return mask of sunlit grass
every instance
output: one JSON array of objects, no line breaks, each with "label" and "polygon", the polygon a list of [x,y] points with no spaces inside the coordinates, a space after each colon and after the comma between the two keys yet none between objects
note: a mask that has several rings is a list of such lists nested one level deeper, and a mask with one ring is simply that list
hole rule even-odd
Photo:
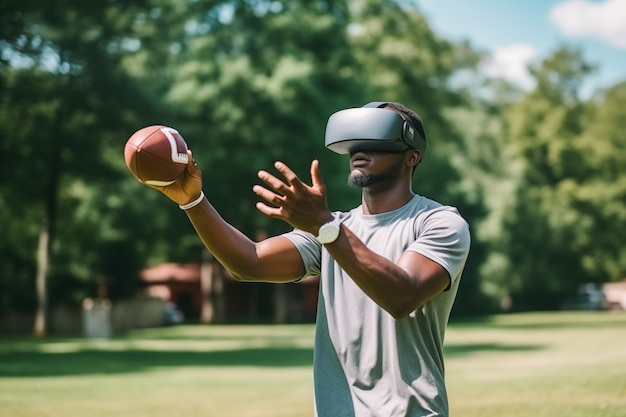
[{"label": "sunlit grass", "polygon": [[[0,417],[62,416],[67,417],[167,417],[187,415],[218,416],[290,417],[312,416],[312,349],[314,329],[312,325],[253,326],[185,326],[135,331],[104,341],[92,341],[79,338],[55,338],[39,341],[28,338],[0,338]],[[452,416],[467,417],[495,417],[550,416],[584,417],[591,416],[622,417],[626,415],[626,313],[547,313],[498,316],[451,324],[446,341],[446,365]]]},{"label": "sunlit grass", "polygon": [[597,312],[569,313],[525,314],[492,317],[488,320],[453,325],[447,337],[446,346],[448,383],[453,415],[466,417],[513,416],[553,417],[557,416],[578,417],[600,416],[611,417],[626,416],[626,313]]}]

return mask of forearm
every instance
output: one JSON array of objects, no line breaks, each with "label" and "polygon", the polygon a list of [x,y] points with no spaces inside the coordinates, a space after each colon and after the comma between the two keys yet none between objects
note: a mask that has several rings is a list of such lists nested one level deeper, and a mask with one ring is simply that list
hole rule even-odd
[{"label": "forearm", "polygon": [[274,237],[258,242],[253,241],[240,231],[225,221],[207,200],[203,199],[201,203],[186,212],[198,235],[206,247],[215,257],[218,261],[232,273],[235,278],[246,281],[283,282],[289,282],[302,277],[304,273],[304,266],[298,251],[288,239],[280,236]]},{"label": "forearm", "polygon": [[236,275],[248,276],[253,268],[258,259],[256,248],[256,243],[234,227],[225,221],[210,203],[205,199],[201,203],[185,212],[201,240],[205,246],[222,265]]},{"label": "forearm", "polygon": [[342,230],[338,239],[326,247],[330,254],[361,289],[380,306],[396,318],[403,318],[445,289],[448,281],[444,271],[438,265],[415,253],[404,256],[396,263],[371,251],[363,242],[346,227],[342,225]]}]

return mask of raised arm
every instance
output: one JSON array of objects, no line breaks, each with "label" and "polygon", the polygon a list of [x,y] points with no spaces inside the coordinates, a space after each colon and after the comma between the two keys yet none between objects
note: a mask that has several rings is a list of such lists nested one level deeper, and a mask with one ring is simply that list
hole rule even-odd
[{"label": "raised arm", "polygon": [[[396,318],[405,317],[422,305],[442,292],[451,284],[451,278],[446,270],[441,265],[418,253],[407,251],[395,262],[373,252],[346,226],[342,225],[338,240],[325,246],[330,254],[359,287],[374,301]],[[318,161],[313,161],[311,168],[312,186],[305,184],[283,163],[277,162],[274,167],[285,177],[286,182],[265,171],[260,171],[259,176],[270,188],[256,186],[253,191],[268,203],[257,203],[257,208],[266,215],[284,220],[297,228],[318,235],[319,227],[333,218],[326,204],[326,191],[318,169]]]},{"label": "raised arm", "polygon": [[302,277],[304,273],[304,266],[299,253],[291,241],[281,236],[271,237],[259,242],[254,242],[237,229],[223,220],[213,206],[205,198],[200,204],[186,211],[189,218],[197,233],[206,247],[216,258],[223,265],[238,279],[249,281],[288,282]]},{"label": "raised arm", "polygon": [[189,150],[189,163],[183,175],[174,183],[166,187],[150,186],[166,194],[172,201],[183,206],[194,201],[200,202],[185,211],[200,238],[206,247],[224,267],[228,269],[236,278],[249,281],[288,282],[302,277],[304,273],[304,266],[298,251],[288,239],[279,236],[269,238],[259,242],[254,242],[240,231],[225,221],[207,199],[202,191],[202,174]]}]

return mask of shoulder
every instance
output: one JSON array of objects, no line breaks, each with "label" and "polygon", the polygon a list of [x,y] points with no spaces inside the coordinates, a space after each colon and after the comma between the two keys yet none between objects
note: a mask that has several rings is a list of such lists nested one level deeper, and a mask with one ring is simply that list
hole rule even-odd
[{"label": "shoulder", "polygon": [[445,224],[469,229],[469,225],[459,212],[456,207],[448,206],[442,206],[435,209],[430,210],[423,213],[423,219],[425,224]]},{"label": "shoulder", "polygon": [[468,256],[471,244],[471,239],[469,225],[454,206],[437,205],[419,212],[415,220],[414,226],[415,240],[408,249],[419,253],[441,265],[447,270],[453,282],[457,279],[461,272]]},{"label": "shoulder", "polygon": [[467,223],[456,207],[442,204],[434,200],[422,196],[416,195],[410,203],[415,214],[423,219],[443,219],[441,218],[456,220],[466,224]]},{"label": "shoulder", "polygon": [[420,208],[417,211],[415,218],[415,231],[418,236],[423,235],[435,235],[453,237],[468,244],[470,240],[470,226],[460,213],[456,207],[441,204],[431,200],[422,197],[423,200],[417,203]]}]

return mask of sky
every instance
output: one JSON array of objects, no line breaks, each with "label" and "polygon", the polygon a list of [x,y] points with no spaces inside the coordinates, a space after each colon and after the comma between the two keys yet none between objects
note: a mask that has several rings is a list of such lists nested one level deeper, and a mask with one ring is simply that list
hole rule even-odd
[{"label": "sky", "polygon": [[559,47],[564,45],[580,48],[586,61],[598,67],[583,88],[582,95],[590,95],[596,90],[613,85],[621,81],[626,81],[626,0],[417,0],[420,8],[437,34],[449,40],[467,40],[476,48],[490,53],[490,59],[483,65],[483,71],[489,75],[505,77],[523,88],[532,88],[532,80],[525,68],[529,63],[546,58]]}]

